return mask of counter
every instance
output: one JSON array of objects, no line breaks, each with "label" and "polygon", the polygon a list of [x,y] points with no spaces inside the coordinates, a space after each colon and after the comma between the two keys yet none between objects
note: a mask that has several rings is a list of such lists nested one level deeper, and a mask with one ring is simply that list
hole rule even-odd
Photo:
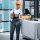
[{"label": "counter", "polygon": [[36,40],[37,40],[37,37],[38,25],[40,25],[40,22],[39,21],[35,21],[27,20],[22,20],[22,36],[25,37],[30,38]]}]

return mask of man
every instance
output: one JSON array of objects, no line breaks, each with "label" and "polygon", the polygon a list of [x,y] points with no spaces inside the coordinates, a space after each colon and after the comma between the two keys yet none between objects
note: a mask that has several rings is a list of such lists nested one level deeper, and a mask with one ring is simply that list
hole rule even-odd
[{"label": "man", "polygon": [[16,29],[16,40],[19,40],[19,36],[20,30],[20,20],[19,19],[22,15],[22,10],[20,8],[21,2],[17,1],[16,4],[16,8],[11,11],[10,14],[12,19],[11,24],[10,35],[10,40],[13,40],[13,38],[15,27]]}]

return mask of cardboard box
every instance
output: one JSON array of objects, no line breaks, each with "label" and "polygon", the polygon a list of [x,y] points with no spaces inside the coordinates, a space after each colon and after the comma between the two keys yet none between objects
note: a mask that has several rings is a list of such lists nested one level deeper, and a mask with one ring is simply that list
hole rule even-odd
[{"label": "cardboard box", "polygon": [[24,20],[30,20],[31,19],[31,15],[27,15],[25,16],[21,16],[21,19]]}]

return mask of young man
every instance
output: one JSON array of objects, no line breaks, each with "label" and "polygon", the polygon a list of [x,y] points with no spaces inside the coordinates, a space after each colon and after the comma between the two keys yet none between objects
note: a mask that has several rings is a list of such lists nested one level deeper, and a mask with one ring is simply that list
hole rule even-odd
[{"label": "young man", "polygon": [[15,27],[16,29],[16,40],[19,40],[19,36],[20,30],[20,20],[19,20],[22,15],[22,10],[20,9],[21,3],[22,2],[17,1],[16,4],[16,8],[11,11],[10,14],[12,19],[11,24],[10,35],[10,40],[13,40],[13,38]]}]

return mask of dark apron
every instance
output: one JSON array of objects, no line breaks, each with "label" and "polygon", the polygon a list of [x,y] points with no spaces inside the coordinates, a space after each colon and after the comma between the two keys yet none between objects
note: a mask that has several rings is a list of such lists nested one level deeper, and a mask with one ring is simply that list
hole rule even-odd
[{"label": "dark apron", "polygon": [[10,40],[13,40],[13,38],[15,27],[16,29],[16,40],[20,40],[19,39],[20,30],[21,24],[19,19],[13,19],[11,23],[10,35]]}]

